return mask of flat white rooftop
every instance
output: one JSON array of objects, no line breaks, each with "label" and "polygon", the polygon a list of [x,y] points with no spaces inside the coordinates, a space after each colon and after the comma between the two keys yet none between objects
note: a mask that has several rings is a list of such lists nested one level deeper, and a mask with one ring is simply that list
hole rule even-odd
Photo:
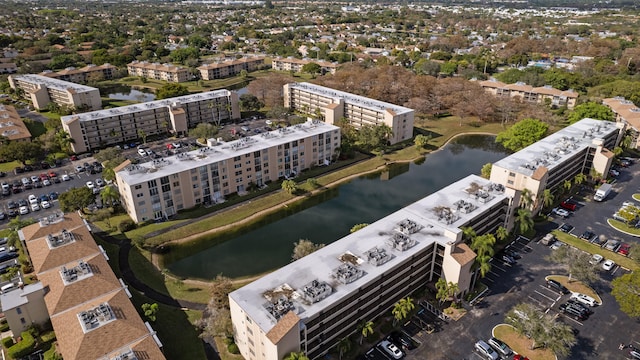
[{"label": "flat white rooftop", "polygon": [[62,122],[67,123],[72,120],[78,119],[81,121],[88,121],[122,115],[131,114],[143,111],[161,108],[177,104],[188,103],[211,100],[217,98],[230,96],[231,92],[223,89],[224,90],[219,90],[188,95],[143,103],[124,106],[110,109],[106,109],[71,115],[61,117]]},{"label": "flat white rooftop", "polygon": [[306,83],[293,83],[289,84],[291,89],[298,89],[338,100],[339,99],[344,99],[345,103],[349,104],[353,104],[381,112],[389,109],[398,114],[402,114],[414,111],[412,109],[393,104],[353,94],[305,82]]},{"label": "flat white rooftop", "polygon": [[[285,143],[336,130],[339,131],[339,127],[322,122],[309,122],[255,135],[209,147],[203,147],[199,149],[139,164],[127,166],[117,173],[125,183],[132,185],[174,174],[202,166],[211,164],[276,146]],[[209,141],[215,143],[213,139]]]},{"label": "flat white rooftop", "polygon": [[539,166],[544,166],[551,171],[557,166],[565,162],[569,158],[588,147],[595,147],[594,140],[601,139],[619,130],[614,122],[585,118],[521,150],[494,163],[494,165],[506,169],[529,176],[531,176]]},{"label": "flat white rooftop", "polygon": [[94,91],[98,91],[98,89],[93,87],[88,86],[79,84],[57,79],[39,75],[35,74],[27,74],[23,75],[16,75],[12,76],[13,79],[26,81],[32,83],[41,84],[49,88],[57,89],[65,91],[71,90],[77,93],[87,92]]},{"label": "flat white rooftop", "polygon": [[[309,318],[341,301],[364,285],[395,268],[398,264],[436,242],[444,245],[453,241],[461,231],[458,227],[479,215],[505,198],[504,188],[476,175],[470,175],[420,200],[320,249],[312,254],[287,265],[231,293],[230,296],[265,333],[271,330],[277,323],[266,307],[269,303],[265,295],[285,285],[295,291],[291,297],[293,309],[301,319]],[[359,264],[356,268],[364,273],[354,281],[346,284],[339,281],[335,270],[344,264],[339,258],[345,254],[357,257]],[[325,283],[332,287],[331,295],[315,303],[311,303],[302,297],[304,287],[313,284],[314,280],[321,284]],[[401,236],[397,225],[404,222],[417,225],[412,230],[405,233],[416,244],[403,251],[391,247],[394,234]],[[376,248],[383,251],[376,253],[390,255],[391,259],[377,266],[367,262],[367,253]],[[452,210],[453,217],[448,221],[440,216],[443,207]],[[454,204],[462,205],[459,200],[464,201],[467,205],[460,208]]]}]

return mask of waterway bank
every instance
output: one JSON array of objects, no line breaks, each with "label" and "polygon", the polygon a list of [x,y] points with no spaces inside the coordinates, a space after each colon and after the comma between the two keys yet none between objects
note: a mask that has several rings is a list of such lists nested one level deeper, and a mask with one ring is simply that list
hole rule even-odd
[{"label": "waterway bank", "polygon": [[[395,164],[412,163],[418,162],[426,156],[432,155],[442,150],[452,141],[463,135],[496,135],[489,132],[466,132],[453,135],[447,139],[442,146],[432,151],[421,150],[419,155],[404,159],[398,159],[392,160],[387,157],[378,157],[367,161],[375,162],[373,167],[369,170],[350,174],[326,184],[323,188],[310,192],[315,195],[335,188],[354,179],[387,170]],[[295,203],[309,198],[312,194],[308,193],[307,194],[291,198],[277,206],[258,212],[251,216],[240,221],[211,229],[204,232],[180,239],[174,240],[168,243],[176,245],[199,240],[204,239],[217,234],[224,234],[225,231],[235,230],[248,224],[254,223],[261,218],[265,218],[269,215],[283,210],[283,207],[289,206]],[[165,264],[161,263],[158,256],[154,254],[153,262],[157,269],[163,268]],[[475,168],[467,170],[474,172],[479,172],[479,168],[478,164],[469,164]],[[457,146],[450,149],[453,154],[455,154],[462,149]],[[206,280],[199,280],[189,279],[196,283],[205,284],[209,282]],[[241,281],[247,277],[245,275],[237,281]],[[377,214],[374,219],[378,219],[381,214]],[[178,277],[185,280],[184,274]],[[405,199],[412,202],[417,199]],[[174,274],[168,273],[169,276],[175,276]],[[439,182],[437,188],[442,187]],[[429,191],[437,190],[435,187]],[[332,242],[338,238],[332,238]],[[402,205],[397,203],[396,207]],[[380,165],[376,164],[383,161]],[[406,166],[408,171],[409,165]],[[440,178],[440,182],[444,180]]]}]

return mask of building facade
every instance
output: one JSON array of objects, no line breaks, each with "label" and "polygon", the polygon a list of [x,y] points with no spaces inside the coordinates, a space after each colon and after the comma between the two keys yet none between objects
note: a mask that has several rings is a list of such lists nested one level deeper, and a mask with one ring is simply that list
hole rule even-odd
[{"label": "building facade", "polygon": [[45,325],[49,320],[49,314],[44,300],[45,290],[42,282],[38,282],[28,285],[22,285],[18,288],[0,295],[0,303],[2,306],[2,311],[12,332],[14,339],[19,338],[23,332],[33,325]]},{"label": "building facade", "polygon": [[603,99],[602,103],[607,106],[614,112],[617,121],[625,124],[631,138],[631,147],[636,149],[640,148],[640,109],[632,102],[621,97]]},{"label": "building facade", "polygon": [[504,97],[519,98],[525,102],[543,104],[547,103],[551,106],[556,107],[560,107],[565,106],[569,109],[574,109],[578,97],[578,93],[572,90],[563,91],[550,87],[552,86],[533,87],[522,82],[518,82],[513,84],[506,84],[494,79],[484,81],[480,81],[479,83],[485,91],[497,97]]},{"label": "building facade", "polygon": [[31,141],[31,134],[21,118],[13,106],[7,105],[0,105],[0,136],[9,140],[10,141]]},{"label": "building facade", "polygon": [[38,223],[22,228],[19,232],[20,238],[31,259],[36,275],[43,286],[47,288],[44,300],[57,340],[57,349],[64,359],[76,360],[131,359],[165,359],[160,349],[162,345],[150,325],[142,321],[130,299],[131,295],[123,281],[117,278],[107,262],[108,258],[103,249],[93,240],[88,223],[75,213],[63,214],[59,213],[42,219]]},{"label": "building facade", "polygon": [[18,68],[16,64],[12,62],[7,62],[9,63],[0,63],[0,74],[14,74],[18,72]]},{"label": "building facade", "polygon": [[240,118],[240,112],[237,93],[226,90],[217,90],[202,93],[103,110],[65,116],[61,118],[63,128],[74,141],[71,145],[74,152],[81,153],[128,142],[142,137],[169,132],[181,136],[200,123],[220,124]]},{"label": "building facade", "polygon": [[285,58],[278,57],[273,59],[272,60],[272,69],[280,71],[291,71],[299,73],[302,72],[302,68],[307,64],[311,63],[315,63],[319,65],[321,70],[322,74],[330,73],[331,74],[335,74],[339,65],[338,63],[327,62],[325,61],[307,59]]},{"label": "building facade", "polygon": [[77,69],[72,67],[56,72],[49,70],[40,73],[41,76],[58,79],[75,83],[86,83],[92,80],[96,81],[113,79],[118,68],[107,63],[98,66],[93,64]]},{"label": "building facade", "polygon": [[197,68],[200,72],[202,80],[212,80],[235,76],[239,75],[243,70],[249,72],[261,69],[264,65],[265,57],[259,56],[257,57],[250,57],[223,61],[209,64],[205,64]]},{"label": "building facade", "polygon": [[134,61],[127,65],[128,74],[131,76],[138,76],[150,79],[160,80],[170,82],[184,82],[189,80],[189,72],[187,68],[180,67],[169,64],[151,63],[144,61]]},{"label": "building facade", "polygon": [[493,232],[500,226],[508,227],[510,199],[502,187],[478,176],[472,175],[453,184],[269,274],[233,292],[229,296],[235,341],[246,360],[280,360],[290,352],[303,352],[312,359],[321,358],[343,339],[358,331],[358,324],[374,319],[392,308],[397,301],[423,286],[440,278],[457,283],[463,296],[473,285],[472,268],[476,255],[463,241],[463,228],[471,227],[479,234]]},{"label": "building facade", "polygon": [[51,102],[74,109],[99,110],[102,106],[99,90],[95,88],[62,80],[49,78],[41,75],[27,74],[29,75],[11,75],[7,78],[12,89],[23,91],[25,98],[30,100],[35,108],[39,110],[46,109],[50,102]]},{"label": "building facade", "polygon": [[583,119],[519,151],[496,162],[492,166],[490,180],[505,186],[508,192],[519,202],[522,194],[526,189],[532,198],[523,201],[530,201],[532,210],[536,213],[543,207],[543,193],[546,188],[554,192],[562,187],[565,181],[573,181],[576,175],[581,174],[589,175],[592,170],[606,177],[612,163],[614,154],[611,150],[619,144],[624,133],[624,124],[592,119]]},{"label": "building facade", "polygon": [[388,140],[392,144],[411,139],[413,136],[414,110],[404,107],[364,97],[309,83],[292,83],[284,85],[284,106],[310,116],[321,117],[330,124],[336,124],[344,119],[356,129],[366,125],[387,125],[392,130],[392,136]]},{"label": "building facade", "polygon": [[208,146],[194,151],[186,152],[141,164],[133,165],[127,161],[115,169],[116,181],[125,210],[135,222],[159,219],[174,215],[177,211],[190,208],[200,204],[223,202],[225,196],[235,193],[242,195],[251,187],[255,186],[259,187],[268,182],[295,176],[302,171],[311,167],[327,164],[335,157],[336,151],[340,146],[340,131],[338,127],[320,122],[308,122],[248,137],[227,143],[221,143],[211,139]]}]

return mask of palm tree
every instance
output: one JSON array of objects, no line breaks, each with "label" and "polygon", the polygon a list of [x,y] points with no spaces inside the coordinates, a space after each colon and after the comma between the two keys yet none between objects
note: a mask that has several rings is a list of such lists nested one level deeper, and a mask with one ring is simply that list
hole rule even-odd
[{"label": "palm tree", "polygon": [[341,360],[343,355],[351,350],[351,344],[352,346],[350,339],[346,337],[340,340],[337,346],[339,353],[339,359]]},{"label": "palm tree", "polygon": [[565,180],[563,183],[563,188],[567,191],[569,191],[572,187],[572,182],[569,180]]},{"label": "palm tree", "polygon": [[585,174],[581,173],[580,173],[575,176],[573,181],[575,185],[580,185],[585,182],[587,178]]},{"label": "palm tree", "polygon": [[509,235],[507,230],[505,227],[501,226],[496,230],[495,235],[496,239],[501,242],[507,239],[508,235]]},{"label": "palm tree", "polygon": [[364,338],[372,334],[373,334],[374,330],[373,327],[374,323],[371,321],[362,321],[358,326],[358,331],[359,331],[361,335],[360,342],[360,346],[363,342]]},{"label": "palm tree", "polygon": [[534,223],[531,212],[529,210],[525,209],[518,209],[516,215],[515,222],[519,225],[519,229],[521,234],[525,233],[534,227]]},{"label": "palm tree", "polygon": [[542,200],[543,202],[543,207],[549,208],[553,203],[554,199],[554,196],[550,189],[545,189],[543,192]]},{"label": "palm tree", "polygon": [[471,227],[463,227],[462,229],[463,233],[463,237],[464,241],[468,243],[474,241],[472,240],[476,237],[476,233],[475,230]]},{"label": "palm tree", "polygon": [[137,131],[138,135],[141,139],[142,139],[144,144],[146,144],[147,135],[146,132],[145,132],[141,129]]},{"label": "palm tree", "polygon": [[104,204],[107,204],[111,205],[120,198],[120,195],[117,189],[113,186],[106,186],[102,191],[100,195],[102,200]]},{"label": "palm tree", "polygon": [[484,255],[482,256],[477,256],[476,258],[476,262],[478,265],[478,269],[480,273],[480,276],[483,278],[489,273],[491,269],[491,265],[490,261],[492,257],[489,255]]},{"label": "palm tree", "polygon": [[493,257],[494,251],[493,247],[496,241],[496,239],[493,234],[488,233],[484,235],[475,237],[472,242],[470,248],[476,252],[478,256],[488,255]]},{"label": "palm tree", "polygon": [[395,325],[396,321],[400,321],[404,320],[415,307],[413,300],[409,297],[399,300],[395,305],[392,311],[394,318],[394,327]]},{"label": "palm tree", "polygon": [[305,352],[292,352],[283,359],[285,360],[309,360],[309,358],[303,353]]},{"label": "palm tree", "polygon": [[528,188],[524,188],[521,193],[520,206],[523,208],[529,208],[533,201],[533,193]]}]

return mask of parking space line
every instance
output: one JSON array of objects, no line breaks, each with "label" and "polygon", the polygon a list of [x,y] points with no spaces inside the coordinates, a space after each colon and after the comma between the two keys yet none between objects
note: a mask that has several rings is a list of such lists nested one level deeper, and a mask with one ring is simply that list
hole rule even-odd
[{"label": "parking space line", "polygon": [[534,301],[540,305],[542,305],[541,301],[537,300],[539,299],[534,298],[529,295],[528,294],[528,298]]},{"label": "parking space line", "polygon": [[494,263],[493,265],[492,263],[492,269],[495,268],[502,271],[502,272],[506,272],[506,270],[498,266]]},{"label": "parking space line", "polygon": [[536,290],[534,292],[547,299],[553,302],[555,302],[555,300],[554,299],[547,296]]}]

